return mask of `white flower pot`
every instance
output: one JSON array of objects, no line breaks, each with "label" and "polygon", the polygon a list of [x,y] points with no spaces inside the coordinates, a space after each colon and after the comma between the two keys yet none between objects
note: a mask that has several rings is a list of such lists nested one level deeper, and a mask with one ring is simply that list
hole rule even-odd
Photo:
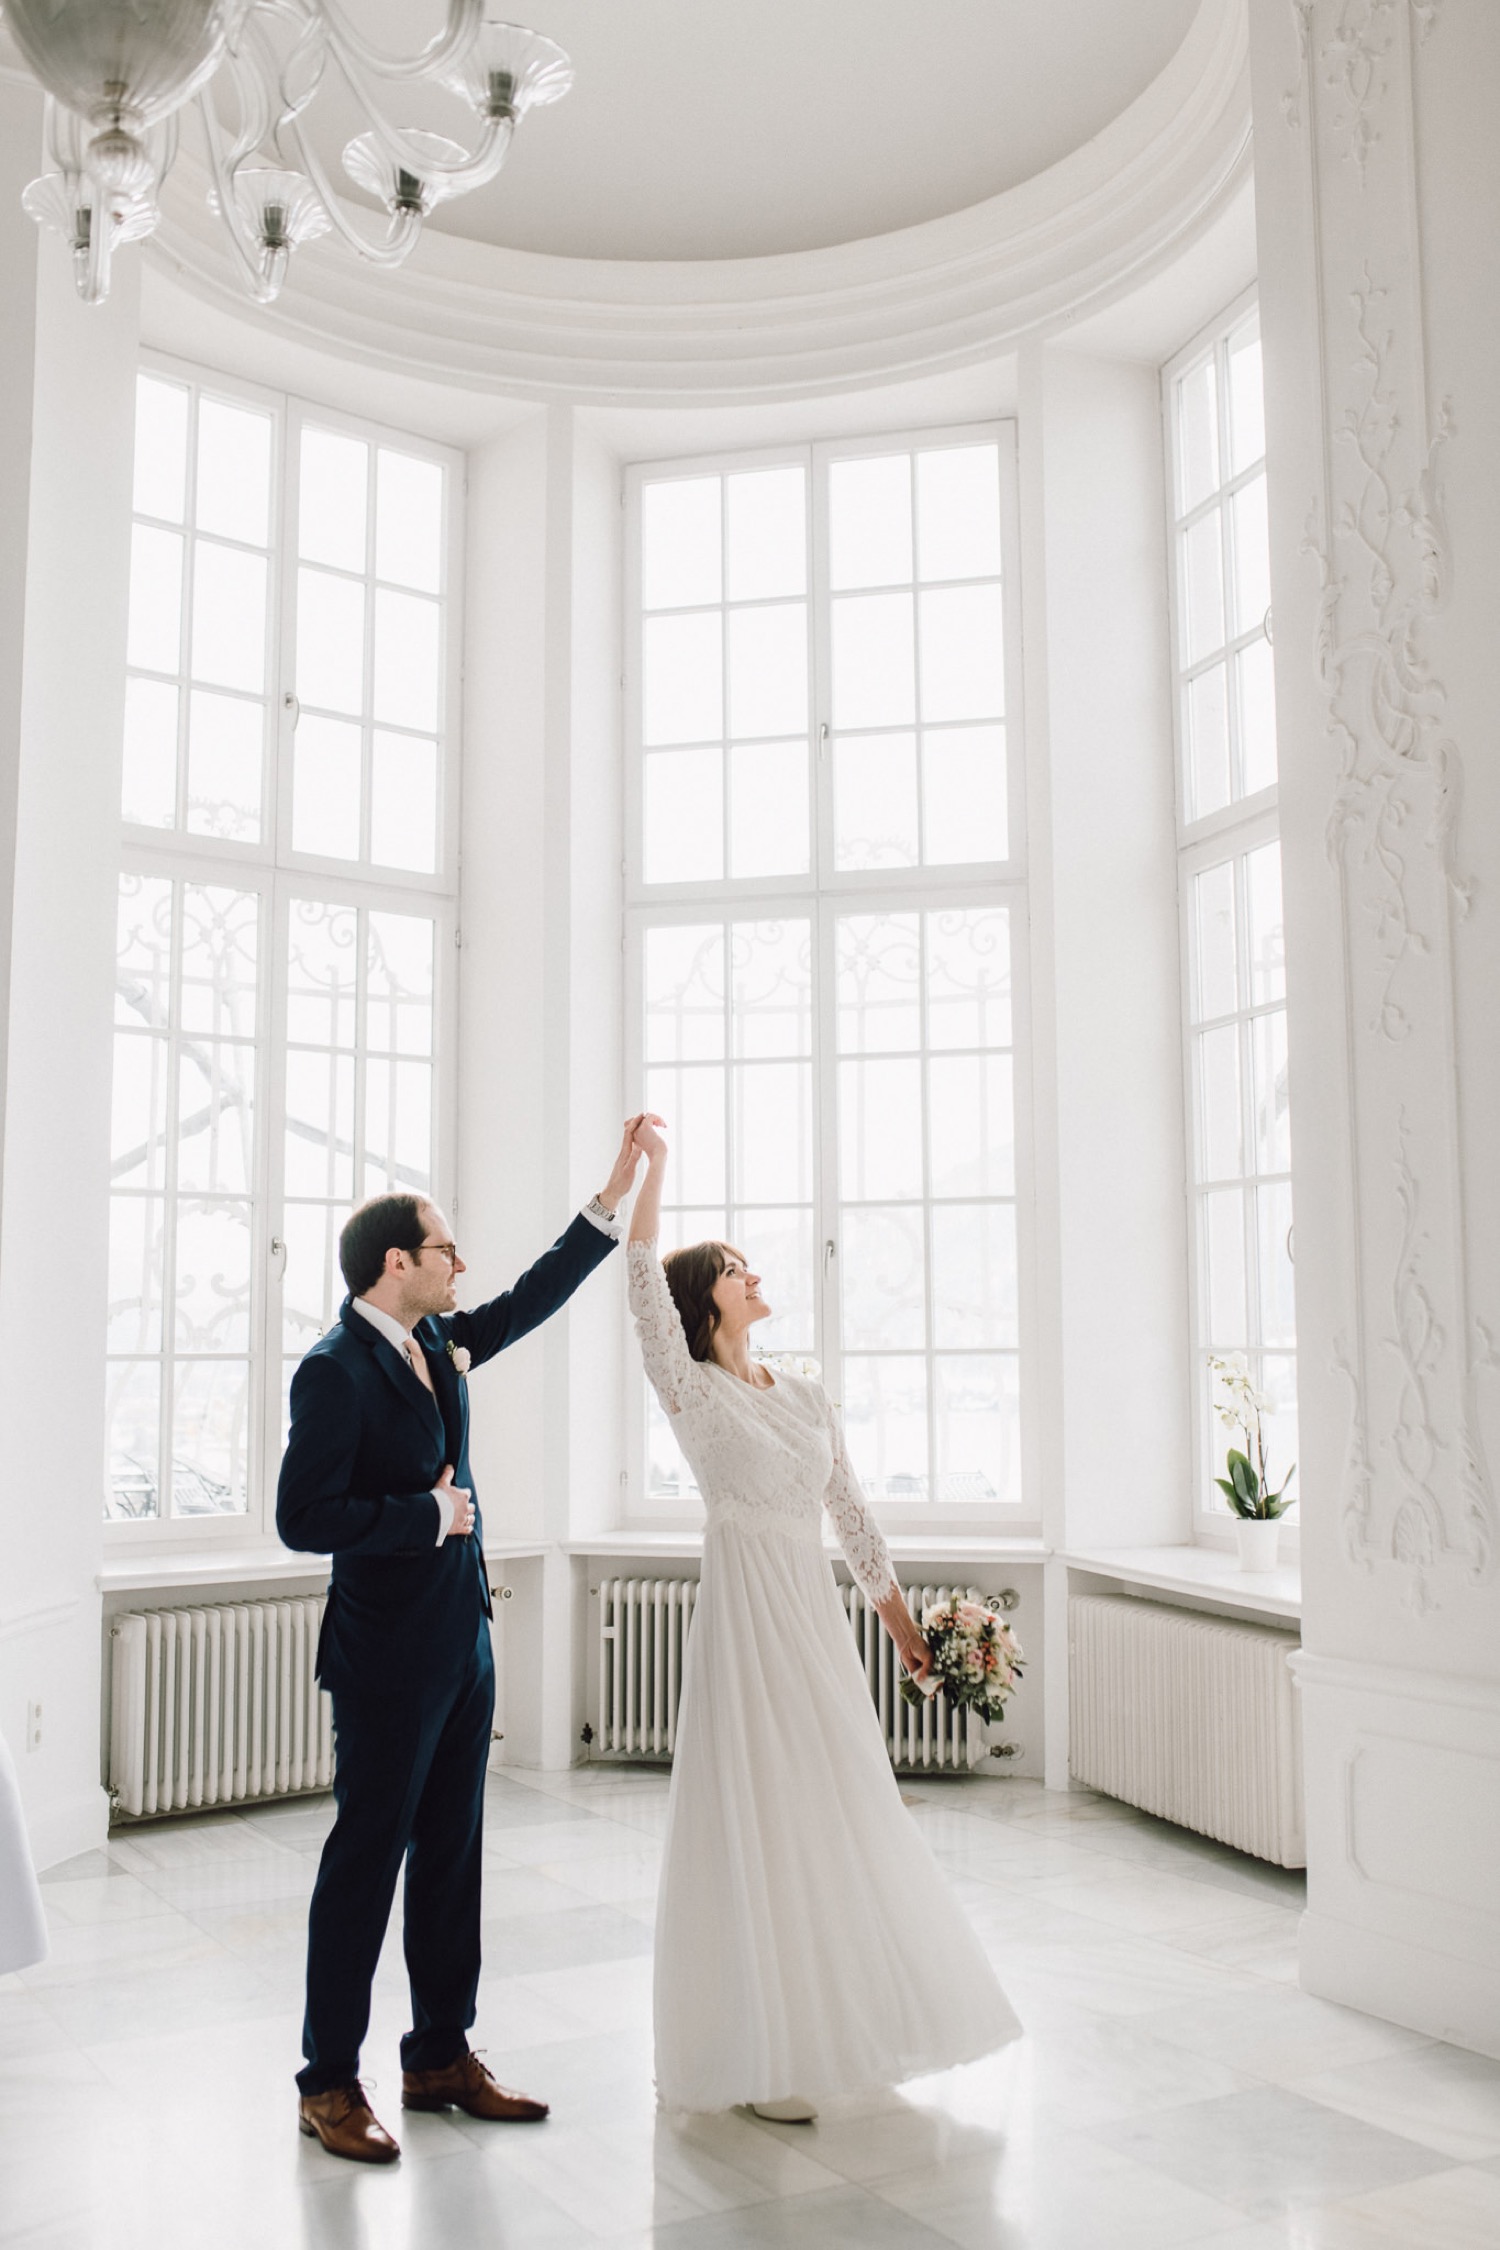
[{"label": "white flower pot", "polygon": [[1245,1573],[1266,1572],[1277,1567],[1280,1526],[1279,1519],[1246,1519],[1236,1518],[1235,1529],[1240,1570]]}]

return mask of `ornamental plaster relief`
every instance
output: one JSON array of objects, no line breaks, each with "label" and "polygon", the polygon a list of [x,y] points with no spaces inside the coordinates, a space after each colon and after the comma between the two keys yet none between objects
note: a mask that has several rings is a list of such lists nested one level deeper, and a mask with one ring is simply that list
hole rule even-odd
[{"label": "ornamental plaster relief", "polygon": [[1351,1417],[1340,1509],[1349,1559],[1393,1572],[1409,1605],[1424,1612],[1458,1579],[1480,1582],[1496,1568],[1497,1506],[1482,1433],[1478,1379],[1495,1358],[1472,1306],[1462,1167],[1456,1005],[1459,935],[1475,898],[1461,856],[1462,754],[1445,721],[1450,694],[1433,661],[1430,623],[1447,602],[1452,566],[1443,501],[1444,459],[1460,433],[1450,400],[1429,401],[1415,115],[1418,54],[1440,18],[1441,0],[1291,0],[1298,75],[1282,106],[1287,125],[1305,139],[1321,305],[1322,477],[1308,504],[1302,550],[1316,567],[1317,613],[1312,652],[1332,773],[1325,843],[1340,886],[1352,1120],[1350,1239],[1358,1246],[1348,1327],[1334,1341],[1329,1366],[1348,1386]]}]

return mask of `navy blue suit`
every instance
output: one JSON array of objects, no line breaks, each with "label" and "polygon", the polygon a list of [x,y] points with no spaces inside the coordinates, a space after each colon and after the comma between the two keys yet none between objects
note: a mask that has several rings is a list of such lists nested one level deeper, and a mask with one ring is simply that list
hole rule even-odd
[{"label": "navy blue suit", "polygon": [[[482,1520],[468,1456],[469,1399],[447,1346],[467,1349],[474,1370],[557,1311],[613,1246],[612,1238],[580,1216],[509,1292],[474,1310],[423,1319],[416,1330],[435,1389],[429,1394],[404,1356],[346,1299],[338,1322],[304,1357],[292,1381],[290,1432],[278,1488],[277,1531],[290,1548],[332,1555],[332,1578],[318,1654],[319,1676],[334,1698],[336,1820],[324,1848],[310,1910],[302,2093],[318,2093],[353,2080],[369,2016],[370,1990],[403,1860],[406,1864],[404,1935],[414,2026],[401,2043],[404,2069],[439,2069],[464,2052],[478,1987],[483,1791],[495,1700]],[[439,1507],[431,1492],[447,1463],[475,1499],[474,1532],[437,1542]]]}]

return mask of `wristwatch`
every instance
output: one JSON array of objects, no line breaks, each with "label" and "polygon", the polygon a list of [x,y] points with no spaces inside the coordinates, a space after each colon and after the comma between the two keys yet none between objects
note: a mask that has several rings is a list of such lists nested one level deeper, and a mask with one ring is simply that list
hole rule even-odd
[{"label": "wristwatch", "polygon": [[612,1224],[616,1217],[616,1212],[608,1207],[599,1196],[595,1194],[584,1207],[585,1214]]}]

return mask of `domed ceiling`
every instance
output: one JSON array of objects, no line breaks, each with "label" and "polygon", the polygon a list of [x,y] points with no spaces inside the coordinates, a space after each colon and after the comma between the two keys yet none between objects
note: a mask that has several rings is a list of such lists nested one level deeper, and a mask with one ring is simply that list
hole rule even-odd
[{"label": "domed ceiling", "polygon": [[[630,261],[742,258],[815,249],[879,235],[965,209],[1038,173],[1089,141],[1157,77],[1188,32],[1198,0],[528,0],[506,0],[506,12],[560,42],[574,59],[577,82],[564,101],[525,120],[503,173],[489,187],[438,209],[429,226],[499,246],[572,258]],[[445,19],[435,0],[350,0],[360,27],[394,51],[412,51]],[[460,130],[453,105],[392,91],[392,121]],[[330,156],[361,121],[328,86],[318,103]]]}]

